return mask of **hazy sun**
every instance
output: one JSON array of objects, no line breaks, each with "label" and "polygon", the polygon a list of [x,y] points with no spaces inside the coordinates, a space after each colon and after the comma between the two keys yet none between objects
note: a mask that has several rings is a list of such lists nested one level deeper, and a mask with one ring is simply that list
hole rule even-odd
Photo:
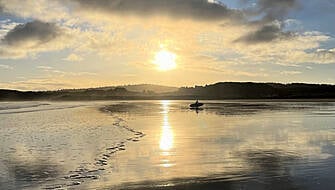
[{"label": "hazy sun", "polygon": [[160,50],[160,51],[156,53],[153,63],[157,65],[159,70],[165,71],[175,69],[176,67],[176,55],[173,53],[167,50]]}]

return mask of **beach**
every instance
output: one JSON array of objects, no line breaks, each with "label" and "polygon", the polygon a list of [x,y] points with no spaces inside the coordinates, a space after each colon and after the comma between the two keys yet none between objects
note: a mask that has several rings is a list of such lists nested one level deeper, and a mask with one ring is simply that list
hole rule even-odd
[{"label": "beach", "polygon": [[0,155],[0,189],[224,189],[333,189],[335,185],[333,178],[335,171],[335,116],[335,103],[330,101],[249,101],[245,100],[205,101],[203,109],[192,110],[187,107],[193,101],[183,101],[157,100],[153,101],[116,101],[68,102],[0,102]]}]

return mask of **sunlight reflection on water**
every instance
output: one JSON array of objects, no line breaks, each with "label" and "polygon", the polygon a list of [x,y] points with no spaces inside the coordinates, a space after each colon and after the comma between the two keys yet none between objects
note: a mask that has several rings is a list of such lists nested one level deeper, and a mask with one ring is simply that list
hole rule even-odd
[{"label": "sunlight reflection on water", "polygon": [[[169,151],[173,148],[173,144],[174,136],[173,131],[169,123],[169,115],[168,117],[170,101],[162,101],[162,109],[163,109],[162,113],[163,117],[162,126],[162,130],[160,140],[160,148],[162,151],[162,156],[167,157],[171,154],[170,153]],[[171,167],[172,165],[169,161],[168,159],[164,158],[163,160],[163,164],[160,164],[164,167]]]}]

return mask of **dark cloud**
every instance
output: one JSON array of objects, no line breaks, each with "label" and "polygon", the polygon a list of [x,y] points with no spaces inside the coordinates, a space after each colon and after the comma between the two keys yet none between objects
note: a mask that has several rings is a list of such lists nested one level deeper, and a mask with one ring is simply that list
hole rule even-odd
[{"label": "dark cloud", "polygon": [[327,58],[325,59],[330,58],[335,58],[335,48],[331,49],[320,49],[316,51],[316,55],[321,58]]},{"label": "dark cloud", "polygon": [[0,14],[5,12],[4,9],[4,4],[2,0],[0,0]]},{"label": "dark cloud", "polygon": [[86,10],[93,10],[111,13],[111,14],[128,15],[144,16],[159,15],[164,15],[172,17],[183,18],[192,18],[200,20],[221,20],[227,18],[241,18],[242,14],[240,11],[227,8],[225,5],[221,4],[214,3],[210,3],[206,0],[102,0],[98,1],[86,0],[76,0],[74,1],[64,1],[67,2],[74,3],[74,8]]},{"label": "dark cloud", "polygon": [[238,42],[255,43],[270,42],[274,40],[281,39],[286,39],[294,37],[294,33],[290,32],[283,32],[280,25],[278,24],[268,24],[263,26],[254,32],[251,33],[236,40]]},{"label": "dark cloud", "polygon": [[249,24],[259,28],[258,29],[236,40],[236,42],[243,42],[251,44],[258,43],[272,42],[274,40],[282,40],[289,39],[295,36],[293,32],[286,32],[282,30],[285,26],[283,21],[290,11],[294,10],[300,6],[297,0],[258,0],[255,7],[250,10],[246,10],[246,14],[252,17],[258,17],[261,19],[250,21]]},{"label": "dark cloud", "polygon": [[[86,0],[76,0],[72,1],[66,0],[62,0],[65,2],[70,3],[72,8],[76,11],[94,11],[119,15],[131,15],[145,17],[159,15],[166,15],[177,19],[182,18],[188,18],[197,20],[214,21],[229,19],[236,23],[246,23],[259,28],[254,32],[235,41],[243,41],[249,43],[270,42],[276,39],[287,39],[288,37],[292,37],[292,33],[281,31],[285,27],[274,24],[274,21],[282,21],[288,14],[292,10],[298,7],[298,3],[297,0],[256,0],[256,6],[250,10],[242,10],[230,9],[221,3],[209,3],[208,0],[102,0],[98,1]],[[254,17],[259,19],[249,19],[244,16]]]},{"label": "dark cloud", "polygon": [[56,25],[52,23],[47,23],[40,21],[34,21],[23,24],[18,25],[7,33],[1,41],[6,44],[10,46],[14,46],[23,44],[27,42],[34,41],[36,45],[37,44],[41,44],[46,43],[52,40],[58,36],[61,35],[61,29]]}]

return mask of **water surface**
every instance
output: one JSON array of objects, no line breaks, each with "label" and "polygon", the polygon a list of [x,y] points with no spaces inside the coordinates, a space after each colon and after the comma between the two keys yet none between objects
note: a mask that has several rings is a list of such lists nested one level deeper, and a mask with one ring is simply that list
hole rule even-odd
[{"label": "water surface", "polygon": [[235,101],[206,101],[203,110],[188,110],[189,101],[111,101],[109,102],[68,102],[52,103],[48,102],[0,103],[0,137],[1,141],[0,150],[0,189],[35,188],[60,189],[64,188],[79,189],[223,189],[334,189],[335,159],[335,106],[334,102]]}]

